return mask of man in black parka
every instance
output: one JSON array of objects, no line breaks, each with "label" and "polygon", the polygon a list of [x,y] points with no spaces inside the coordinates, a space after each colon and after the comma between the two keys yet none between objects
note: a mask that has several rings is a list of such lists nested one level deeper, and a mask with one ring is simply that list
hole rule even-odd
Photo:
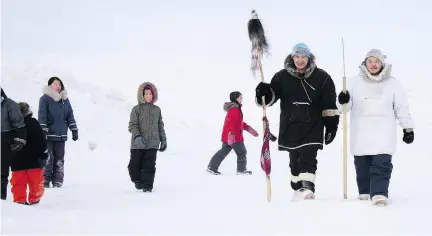
[{"label": "man in black parka", "polygon": [[294,198],[299,199],[314,199],[315,187],[315,174],[317,170],[317,151],[323,149],[323,141],[326,145],[331,143],[335,138],[339,122],[339,114],[336,104],[336,94],[334,82],[329,74],[325,71],[317,67],[315,63],[315,56],[310,52],[309,48],[306,44],[300,43],[294,46],[291,54],[285,59],[284,66],[285,68],[276,73],[271,80],[270,84],[261,82],[256,88],[256,103],[262,107],[262,97],[264,97],[265,105],[270,107],[280,99],[280,122],[278,142],[280,150],[288,151],[290,156],[291,180],[291,186],[294,191],[295,189]]}]

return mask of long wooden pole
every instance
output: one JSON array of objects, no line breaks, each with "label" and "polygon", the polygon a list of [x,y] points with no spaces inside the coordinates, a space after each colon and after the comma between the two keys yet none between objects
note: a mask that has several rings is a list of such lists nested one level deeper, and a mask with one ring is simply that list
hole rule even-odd
[{"label": "long wooden pole", "polygon": [[[271,200],[271,185],[270,176],[268,175],[266,175],[267,191],[267,201],[270,202]],[[261,78],[261,81],[264,82],[264,75],[262,67],[261,59],[261,55],[259,53],[258,55],[258,66]],[[263,113],[263,117],[267,116],[266,115],[266,111],[265,96],[262,97]],[[265,132],[266,128],[266,122],[263,121],[263,132]],[[264,134],[265,136],[265,133]]]},{"label": "long wooden pole", "polygon": [[[344,199],[347,199],[347,104],[344,104],[343,107],[343,180],[344,190],[343,188],[344,194]],[[345,59],[344,44],[344,40],[342,36],[342,41],[343,61],[343,92],[346,93],[346,84],[345,65]]]}]

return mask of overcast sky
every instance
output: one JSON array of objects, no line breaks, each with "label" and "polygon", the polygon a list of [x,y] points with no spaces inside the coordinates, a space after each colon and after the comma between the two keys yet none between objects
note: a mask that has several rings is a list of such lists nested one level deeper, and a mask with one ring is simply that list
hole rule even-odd
[{"label": "overcast sky", "polygon": [[[431,1],[413,0],[409,1],[391,0],[382,1],[376,0],[350,1],[323,0],[298,1],[228,0],[206,1],[196,0],[172,1],[122,0],[2,0],[2,65],[17,65],[24,63],[37,63],[61,68],[70,72],[78,79],[105,86],[116,86],[120,83],[129,82],[134,85],[129,88],[123,88],[122,92],[135,91],[135,83],[147,80],[170,80],[175,86],[190,82],[197,83],[197,76],[203,79],[201,85],[216,86],[220,77],[232,77],[238,85],[252,80],[249,69],[250,47],[246,25],[252,9],[256,9],[264,25],[273,54],[263,61],[267,80],[283,66],[283,61],[295,43],[302,42],[308,44],[317,57],[318,66],[328,71],[338,84],[342,73],[341,37],[345,37],[347,76],[357,74],[359,64],[369,49],[378,48],[385,52],[394,67],[394,73],[409,86],[408,80],[430,79],[429,65],[432,39],[432,5]],[[256,82],[251,82],[249,87],[255,86]]]}]

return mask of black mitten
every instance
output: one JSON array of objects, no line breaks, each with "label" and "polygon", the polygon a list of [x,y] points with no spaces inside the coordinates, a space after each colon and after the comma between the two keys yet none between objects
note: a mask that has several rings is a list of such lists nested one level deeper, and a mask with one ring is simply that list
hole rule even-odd
[{"label": "black mitten", "polygon": [[333,142],[334,139],[336,135],[336,131],[333,131],[326,129],[325,136],[325,145],[327,145]]},{"label": "black mitten", "polygon": [[414,140],[414,132],[413,130],[409,131],[408,132],[405,128],[403,131],[404,135],[403,136],[403,141],[408,144],[411,144]]},{"label": "black mitten", "polygon": [[273,95],[270,84],[262,82],[261,82],[257,85],[256,90],[256,100],[258,104],[262,106],[263,104],[262,99],[263,95],[265,97],[265,101],[266,107],[273,99]]},{"label": "black mitten", "polygon": [[347,93],[341,92],[340,93],[338,96],[338,100],[339,104],[344,105],[342,104],[347,104],[350,100],[350,95],[348,90],[345,92]]},{"label": "black mitten", "polygon": [[167,148],[167,142],[165,141],[161,141],[160,147],[159,150],[160,152],[164,152]]},{"label": "black mitten", "polygon": [[325,126],[326,131],[325,132],[325,139],[324,141],[326,145],[330,144],[334,139],[336,135],[338,128],[339,120],[339,116],[337,115],[335,116],[333,116],[323,117],[323,121]]},{"label": "black mitten", "polygon": [[78,139],[78,130],[72,130],[72,137],[73,141],[77,141]]}]

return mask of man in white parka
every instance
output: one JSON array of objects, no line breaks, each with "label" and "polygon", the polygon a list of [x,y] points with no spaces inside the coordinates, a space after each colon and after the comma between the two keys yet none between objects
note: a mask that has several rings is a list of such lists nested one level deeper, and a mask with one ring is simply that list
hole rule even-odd
[{"label": "man in white parka", "polygon": [[338,97],[339,105],[347,104],[347,109],[350,114],[350,150],[354,158],[359,196],[360,200],[367,200],[371,199],[374,205],[380,204],[387,205],[389,183],[393,167],[392,162],[392,157],[395,152],[397,139],[396,124],[396,119],[404,131],[403,141],[408,144],[414,142],[414,124],[410,114],[408,102],[403,87],[397,79],[391,76],[392,65],[385,62],[385,57],[380,50],[373,49],[367,53],[364,61],[360,64],[360,74],[357,76],[346,81],[349,86],[347,93],[341,92]]}]

